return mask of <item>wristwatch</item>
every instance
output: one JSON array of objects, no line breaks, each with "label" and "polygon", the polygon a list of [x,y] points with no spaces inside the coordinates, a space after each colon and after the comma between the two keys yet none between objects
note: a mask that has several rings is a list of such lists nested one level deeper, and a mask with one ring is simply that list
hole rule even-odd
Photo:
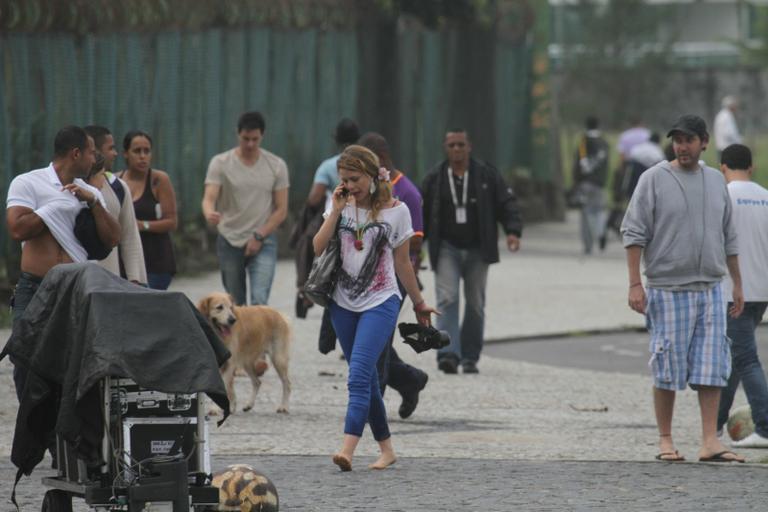
[{"label": "wristwatch", "polygon": [[265,236],[258,232],[254,232],[253,235],[254,239],[259,242],[263,242],[265,240]]},{"label": "wristwatch", "polygon": [[150,225],[148,221],[144,220],[143,222],[142,220],[142,226],[145,231],[149,231],[150,227]]}]

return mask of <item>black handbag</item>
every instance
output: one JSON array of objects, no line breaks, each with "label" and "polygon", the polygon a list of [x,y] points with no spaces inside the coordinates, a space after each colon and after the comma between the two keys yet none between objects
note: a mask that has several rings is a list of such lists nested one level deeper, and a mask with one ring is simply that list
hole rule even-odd
[{"label": "black handbag", "polygon": [[338,272],[341,265],[341,244],[338,232],[339,230],[339,222],[337,222],[334,233],[323,253],[313,262],[311,271],[304,285],[304,295],[313,302],[323,307],[327,307],[332,297],[337,281]]}]

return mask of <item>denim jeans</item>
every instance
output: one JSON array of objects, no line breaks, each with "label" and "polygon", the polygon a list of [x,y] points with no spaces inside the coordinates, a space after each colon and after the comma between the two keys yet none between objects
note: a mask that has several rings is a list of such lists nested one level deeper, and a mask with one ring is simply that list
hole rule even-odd
[{"label": "denim jeans", "polygon": [[591,253],[593,246],[605,233],[607,218],[605,206],[604,192],[602,188],[594,184],[585,182],[579,185],[580,190],[583,195],[584,204],[581,209],[581,236],[585,254]]},{"label": "denim jeans", "polygon": [[[382,352],[377,363],[377,371],[379,379],[379,384],[382,396],[384,395],[387,386],[391,387],[397,391],[402,395],[414,392],[420,381],[422,371],[403,361],[398,355],[394,346],[394,339],[399,335],[396,328],[390,337],[388,342]],[[398,286],[402,297],[406,297],[406,291],[398,279]],[[404,300],[400,302],[399,308],[402,309]]]},{"label": "denim jeans", "polygon": [[397,320],[401,301],[394,294],[383,303],[369,310],[358,312],[354,312],[341,307],[334,302],[330,303],[331,319],[344,355],[349,365],[348,386],[349,397],[345,421],[344,433],[361,437],[366,421],[369,425],[376,441],[382,441],[390,437],[385,407],[380,390],[378,375],[376,368],[377,361],[388,342]]},{"label": "denim jeans", "polygon": [[755,335],[755,330],[761,321],[768,305],[766,302],[746,302],[742,314],[737,318],[728,317],[727,324],[727,335],[731,339],[732,371],[727,387],[722,389],[718,417],[718,429],[722,428],[727,422],[729,414],[740,380],[749,403],[756,433],[768,439],[768,386],[763,368],[758,358]]},{"label": "denim jeans", "polygon": [[[478,362],[483,345],[485,293],[488,273],[488,264],[484,260],[480,249],[460,249],[443,241],[441,245],[435,277],[437,308],[442,314],[436,317],[436,329],[447,331],[451,339],[450,345],[439,350],[437,355],[438,359],[452,355],[462,362]],[[464,279],[464,295],[465,303],[463,321],[459,326],[459,292],[461,279]]]},{"label": "denim jeans", "polygon": [[[12,301],[13,305],[12,310],[12,322],[14,327],[22,316],[38,288],[42,279],[36,276],[22,272],[16,285]],[[11,356],[11,362],[14,363],[13,376],[17,398],[21,403],[22,392],[27,379],[27,369],[16,364]]]},{"label": "denim jeans", "polygon": [[150,289],[159,290],[167,290],[173,278],[173,274],[169,273],[147,273],[147,279],[148,283],[147,284]]},{"label": "denim jeans", "polygon": [[217,251],[221,272],[223,286],[228,293],[232,295],[237,305],[246,305],[246,271],[248,276],[251,305],[266,305],[268,301],[277,263],[277,238],[273,234],[265,238],[261,249],[257,254],[247,257],[245,255],[245,247],[240,248],[232,246],[220,234],[217,239]]}]

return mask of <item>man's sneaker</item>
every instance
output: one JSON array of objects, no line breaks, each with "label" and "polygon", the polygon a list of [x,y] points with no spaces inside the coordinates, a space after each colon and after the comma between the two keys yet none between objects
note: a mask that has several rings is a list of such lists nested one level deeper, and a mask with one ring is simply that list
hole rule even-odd
[{"label": "man's sneaker", "polygon": [[399,408],[398,413],[401,418],[405,419],[412,415],[418,404],[420,391],[423,390],[427,383],[428,379],[428,375],[424,372],[421,372],[414,387],[413,391],[402,393],[402,402]]},{"label": "man's sneaker", "polygon": [[479,373],[479,371],[475,362],[471,361],[467,361],[467,362],[462,363],[462,370],[464,374],[475,374]]},{"label": "man's sneaker", "polygon": [[759,448],[768,449],[768,439],[760,435],[756,432],[755,432],[743,439],[732,443],[732,446],[736,448]]},{"label": "man's sneaker", "polygon": [[447,374],[458,374],[458,361],[453,357],[447,356],[449,357],[443,357],[438,360],[438,369],[442,371]]}]

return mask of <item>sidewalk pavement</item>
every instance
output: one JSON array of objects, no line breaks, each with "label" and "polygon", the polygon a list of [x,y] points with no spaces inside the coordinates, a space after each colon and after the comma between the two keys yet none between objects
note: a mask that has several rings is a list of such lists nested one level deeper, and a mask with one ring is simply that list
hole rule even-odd
[{"label": "sidewalk pavement", "polygon": [[[434,351],[416,355],[409,347],[397,341],[398,353],[408,362],[427,371],[430,378],[413,418],[401,421],[396,413],[401,399],[392,389],[385,396],[396,451],[401,458],[396,467],[410,478],[439,479],[439,473],[428,477],[431,459],[439,467],[458,465],[447,474],[463,474],[476,496],[502,483],[475,471],[510,468],[527,461],[523,467],[543,467],[542,478],[565,461],[603,461],[611,464],[652,460],[658,449],[649,376],[570,369],[487,357],[481,358],[479,375],[446,375],[436,369]],[[547,223],[527,227],[519,254],[503,253],[501,262],[491,267],[487,295],[487,340],[642,327],[644,318],[630,311],[626,303],[627,279],[623,250],[614,238],[604,253],[581,257],[577,217],[571,214],[567,223]],[[322,309],[313,306],[307,319],[293,319],[294,333],[290,371],[293,384],[289,415],[276,414],[281,384],[272,369],[264,375],[254,411],[234,415],[219,429],[211,422],[211,448],[216,460],[261,464],[269,475],[269,465],[281,461],[274,470],[282,475],[301,474],[306,480],[308,471],[325,471],[315,482],[319,484],[335,474],[329,456],[340,447],[346,401],[347,366],[336,351],[323,357],[316,349]],[[674,427],[679,450],[690,460],[696,460],[700,428],[697,395],[689,391],[678,395]],[[3,404],[15,404],[0,410],[0,454],[6,459],[10,451],[16,407],[9,363],[0,363],[0,395]],[[279,262],[270,304],[293,317],[295,271],[291,261]],[[210,292],[222,289],[217,272],[195,277],[176,279],[171,288],[186,293],[194,301]],[[611,474],[619,486],[633,487],[636,475],[652,474],[664,465],[631,464]],[[361,461],[354,466],[362,469],[376,453],[376,445],[367,431],[357,450]],[[752,473],[723,472],[723,480],[744,478],[745,473],[765,478],[765,466],[752,466]],[[434,303],[432,271],[422,271],[427,301]],[[758,462],[768,455],[764,450],[742,450],[750,462]],[[240,377],[235,386],[240,397],[249,391],[249,379]],[[683,464],[678,473],[700,474],[702,465]],[[412,506],[394,504],[392,508],[372,507],[378,510],[413,510]],[[667,488],[667,483],[649,479],[648,489]],[[413,464],[426,472],[421,478],[406,469]],[[405,306],[401,320],[413,321],[413,313]],[[451,490],[450,482],[440,483],[445,493],[460,492]],[[399,473],[393,472],[386,481],[393,485]],[[561,469],[553,478],[567,479]],[[374,479],[356,476],[356,483]],[[371,504],[361,498],[360,510]],[[387,490],[367,490],[367,496]],[[473,504],[456,496],[458,503]],[[318,496],[329,497],[318,487]],[[321,506],[310,510],[334,510]],[[649,501],[641,510],[652,508]]]}]

